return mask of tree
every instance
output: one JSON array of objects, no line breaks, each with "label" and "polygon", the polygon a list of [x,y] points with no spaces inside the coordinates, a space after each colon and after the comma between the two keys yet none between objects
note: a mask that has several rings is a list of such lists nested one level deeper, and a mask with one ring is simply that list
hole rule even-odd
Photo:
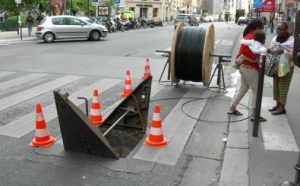
[{"label": "tree", "polygon": [[[42,11],[43,10],[49,11],[49,0],[22,0],[21,4],[18,4],[18,9],[21,10],[25,10],[34,12],[38,13]],[[17,15],[17,11],[16,4],[14,0],[0,0],[1,8],[0,6],[0,11],[7,11],[11,16],[16,15]]]}]

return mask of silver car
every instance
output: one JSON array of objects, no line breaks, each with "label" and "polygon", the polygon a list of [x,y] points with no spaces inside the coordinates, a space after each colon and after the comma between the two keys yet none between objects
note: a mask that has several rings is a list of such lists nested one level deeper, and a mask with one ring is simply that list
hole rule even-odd
[{"label": "silver car", "polygon": [[191,14],[179,14],[174,21],[174,28],[175,30],[177,26],[180,22],[184,22],[186,26],[199,26],[199,22],[196,17],[195,15]]},{"label": "silver car", "polygon": [[49,43],[54,41],[55,40],[64,39],[68,39],[87,38],[87,39],[96,41],[107,36],[108,30],[102,25],[97,24],[88,22],[74,16],[70,16],[65,15],[61,16],[52,16],[44,18],[38,25],[37,27],[36,36],[38,39],[42,39],[46,42]]}]

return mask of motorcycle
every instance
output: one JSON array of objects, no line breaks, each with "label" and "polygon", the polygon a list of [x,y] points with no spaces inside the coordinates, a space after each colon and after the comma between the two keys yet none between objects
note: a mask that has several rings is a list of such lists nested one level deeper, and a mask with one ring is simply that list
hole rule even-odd
[{"label": "motorcycle", "polygon": [[139,29],[140,28],[140,24],[139,23],[136,19],[137,18],[131,18],[129,19],[131,23],[131,28],[135,29]]},{"label": "motorcycle", "polygon": [[111,31],[115,33],[118,31],[116,24],[113,18],[111,16],[109,20],[109,21],[111,24]]},{"label": "motorcycle", "polygon": [[152,28],[156,25],[155,24],[153,19],[151,19],[147,21],[147,27],[148,25],[151,29]]},{"label": "motorcycle", "polygon": [[124,32],[124,31],[129,29],[128,24],[128,23],[123,22],[120,18],[116,18],[116,21],[117,25],[116,23],[117,29],[118,30],[119,30],[123,32]]},{"label": "motorcycle", "polygon": [[147,23],[147,19],[144,17],[143,17],[140,19],[140,23],[141,27],[146,28],[148,27]]},{"label": "motorcycle", "polygon": [[112,28],[111,30],[112,24],[109,19],[105,19],[107,20],[104,20],[104,24],[106,27],[109,33],[112,33]]},{"label": "motorcycle", "polygon": [[132,18],[128,18],[130,19],[125,20],[129,22],[129,27],[130,29],[134,29],[135,30],[137,28],[135,23]]}]

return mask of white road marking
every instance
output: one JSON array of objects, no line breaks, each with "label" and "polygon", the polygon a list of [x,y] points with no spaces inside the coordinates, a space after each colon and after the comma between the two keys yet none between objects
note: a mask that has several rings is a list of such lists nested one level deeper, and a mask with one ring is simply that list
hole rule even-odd
[{"label": "white road marking", "polygon": [[[27,115],[2,127],[0,129],[0,134],[2,135],[14,137],[19,138],[25,135],[35,129],[35,125],[36,113],[32,112]],[[92,98],[94,89],[98,89],[98,93],[100,93],[104,91],[121,82],[121,80],[108,79],[104,79],[89,86],[85,88],[70,95],[68,98],[70,100],[77,106],[85,102],[81,99],[77,99],[78,96],[84,97],[88,99]],[[57,115],[56,106],[54,102],[53,104],[47,106],[43,108],[42,107],[45,121],[47,122],[57,117]]]},{"label": "white road marking", "polygon": [[38,79],[47,75],[49,74],[44,74],[34,73],[32,74],[31,74],[17,78],[7,81],[0,83],[0,90],[3,90],[11,87],[20,85],[24,83],[29,82],[33,80]]},{"label": "white road marking", "polygon": [[35,87],[18,93],[2,99],[0,101],[1,102],[0,106],[0,110],[3,110],[7,108],[22,102],[30,99],[37,96],[59,87],[66,84],[70,83],[79,79],[84,78],[81,76],[65,76],[58,79],[52,81]]},{"label": "white road marking", "polygon": [[0,78],[3,77],[10,75],[15,73],[16,72],[4,71],[2,72],[0,72]]},{"label": "white road marking", "polygon": [[[176,105],[172,111],[163,122],[163,133],[165,138],[169,139],[169,142],[165,148],[157,148],[146,146],[141,146],[141,147],[134,156],[133,158],[139,159],[147,161],[155,162],[168,165],[175,166],[176,163],[183,149],[186,144],[189,137],[197,121],[187,116],[182,113],[181,108],[183,104],[188,100],[182,98],[177,105]],[[190,115],[198,119],[202,111],[207,100],[208,99],[202,99],[202,100],[191,102],[191,104],[185,105],[185,108]],[[204,96],[208,96],[209,92],[207,91],[203,94],[199,94],[199,90],[195,89],[191,89],[182,97],[190,97],[199,98]],[[160,111],[163,112],[163,110]]]}]

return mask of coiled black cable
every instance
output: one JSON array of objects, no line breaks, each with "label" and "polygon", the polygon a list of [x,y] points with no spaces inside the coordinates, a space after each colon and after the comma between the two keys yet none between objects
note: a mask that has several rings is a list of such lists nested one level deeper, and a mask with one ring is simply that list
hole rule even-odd
[{"label": "coiled black cable", "polygon": [[180,30],[178,35],[177,42],[175,50],[175,74],[177,78],[188,81],[198,82],[202,82],[202,61],[204,45],[206,33],[206,29],[201,27],[185,27]]}]

